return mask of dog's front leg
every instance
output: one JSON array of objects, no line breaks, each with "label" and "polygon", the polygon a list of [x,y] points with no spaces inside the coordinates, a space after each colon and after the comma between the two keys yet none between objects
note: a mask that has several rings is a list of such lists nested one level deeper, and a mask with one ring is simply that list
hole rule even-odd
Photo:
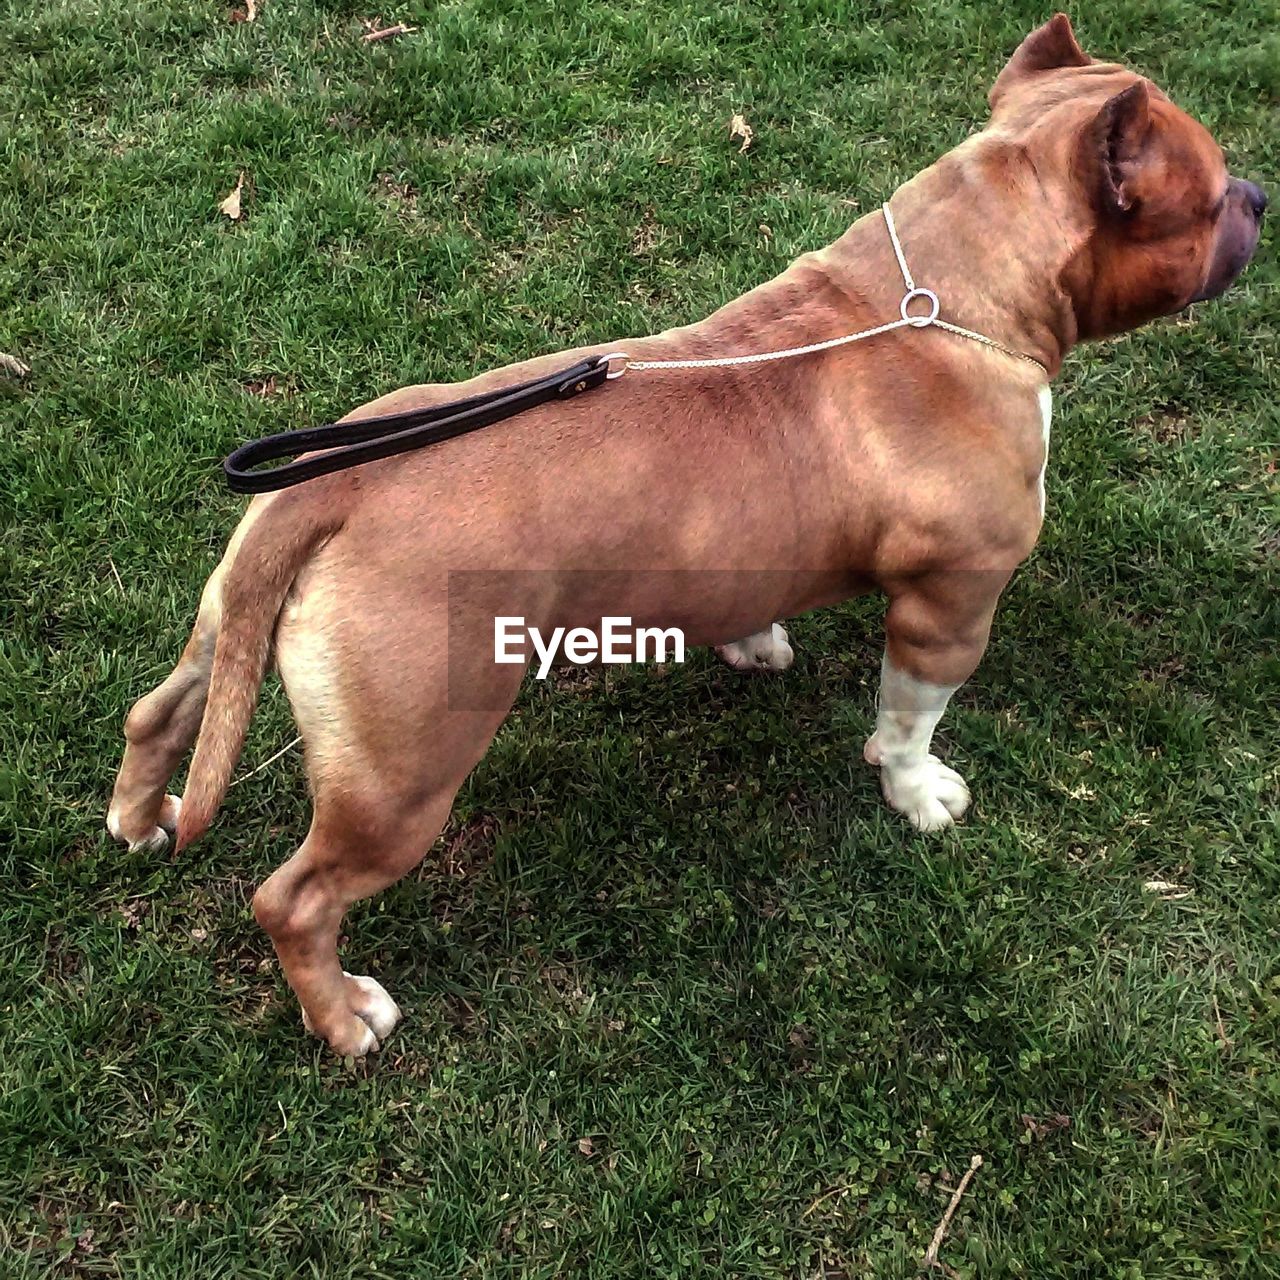
[{"label": "dog's front leg", "polygon": [[929,752],[933,732],[955,690],[975,671],[987,643],[996,601],[1008,573],[965,572],[943,575],[931,575],[891,591],[875,731],[864,747],[864,759],[881,769],[882,790],[888,804],[923,831],[945,828],[963,815],[970,802],[970,791],[961,776]]}]

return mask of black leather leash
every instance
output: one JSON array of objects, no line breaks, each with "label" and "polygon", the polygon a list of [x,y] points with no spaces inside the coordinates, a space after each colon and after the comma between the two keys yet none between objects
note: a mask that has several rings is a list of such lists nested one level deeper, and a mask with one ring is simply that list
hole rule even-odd
[{"label": "black leather leash", "polygon": [[[238,448],[224,460],[223,468],[229,488],[237,493],[254,494],[283,489],[320,476],[443,441],[497,422],[552,400],[568,398],[602,384],[610,372],[607,358],[593,356],[540,379],[440,405],[354,421],[286,432],[258,439]],[[262,463],[320,449],[331,450],[318,456],[258,471],[251,470]]]}]

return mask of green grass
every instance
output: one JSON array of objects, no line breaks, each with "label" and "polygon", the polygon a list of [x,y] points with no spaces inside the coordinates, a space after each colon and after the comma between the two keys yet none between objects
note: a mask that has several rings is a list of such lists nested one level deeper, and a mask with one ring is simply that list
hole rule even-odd
[{"label": "green grass", "polygon": [[[126,706],[169,669],[240,505],[221,489],[216,460],[243,438],[322,420],[406,382],[461,377],[524,355],[697,318],[825,240],[979,123],[1000,60],[1046,11],[1016,6],[669,3],[405,3],[378,16],[421,28],[401,42],[361,43],[363,5],[265,3],[258,23],[230,25],[231,0],[55,1],[0,13],[0,347],[34,367],[26,383],[0,379],[0,839],[0,1274],[156,1277],[911,1277],[970,1155],[985,1157],[942,1254],[959,1277],[1260,1278],[1280,1276],[1280,863],[1277,845],[1277,273],[1271,230],[1241,288],[1187,317],[1072,358],[1058,386],[1046,534],[1008,594],[986,662],[944,723],[944,751],[975,784],[976,811],[945,838],[919,838],[884,809],[858,748],[870,724],[880,609],[868,600],[797,622],[798,667],[782,681],[741,681],[702,653],[681,670],[570,677],[530,691],[460,799],[444,855],[349,920],[348,961],[383,978],[410,1016],[379,1059],[347,1066],[307,1039],[247,899],[305,831],[308,804],[296,754],[235,789],[213,833],[179,862],[121,852],[101,829]],[[1218,134],[1236,171],[1276,185],[1280,44],[1263,1],[1121,0],[1074,14],[1085,47],[1147,69]],[[282,696],[268,692],[242,767],[262,761],[294,734]],[[215,212],[242,169],[249,183],[242,226]],[[757,131],[740,156],[725,125],[741,109]],[[1153,879],[1186,886],[1177,899],[1143,889]],[[274,375],[275,397],[245,390]]]}]

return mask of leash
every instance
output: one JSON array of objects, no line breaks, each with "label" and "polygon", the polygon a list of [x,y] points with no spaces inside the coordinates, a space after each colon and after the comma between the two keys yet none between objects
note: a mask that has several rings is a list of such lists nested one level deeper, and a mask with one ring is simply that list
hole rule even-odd
[{"label": "leash", "polygon": [[[236,493],[255,494],[281,489],[371,461],[441,442],[494,423],[554,399],[566,399],[604,383],[610,366],[598,356],[593,356],[540,379],[440,405],[273,435],[244,444],[225,459],[223,468],[228,487]],[[259,471],[250,470],[261,463],[319,449],[332,449],[327,453]]]},{"label": "leash", "polygon": [[[934,326],[976,342],[1033,365],[1048,377],[1048,371],[1038,360],[984,335],[941,319],[939,298],[934,291],[917,286],[907,264],[889,205],[881,205],[884,220],[903,279],[906,291],[900,302],[900,319],[869,329],[811,344],[777,351],[719,358],[633,361],[623,352],[615,352],[603,358],[609,361],[623,360],[623,367],[608,374],[610,380],[620,377],[626,371],[666,368],[708,368],[755,364],[802,356],[858,342],[906,327],[923,328]],[[920,298],[930,306],[927,312],[911,315],[909,309]]]},{"label": "leash", "polygon": [[[440,442],[492,424],[552,400],[569,398],[633,371],[733,367],[800,357],[869,339],[899,329],[937,327],[1036,366],[1048,378],[1048,371],[1038,360],[991,338],[940,318],[940,301],[935,291],[917,286],[909,269],[888,203],[880,207],[906,290],[900,302],[900,318],[875,327],[812,344],[769,352],[713,358],[633,361],[624,350],[587,357],[568,368],[519,385],[431,407],[276,434],[244,444],[226,458],[222,466],[229,489],[239,494],[257,494],[286,488],[317,477]],[[317,456],[261,470],[252,470],[263,463],[315,450],[330,450]],[[909,308],[918,301],[926,302],[929,310],[912,314]]]}]

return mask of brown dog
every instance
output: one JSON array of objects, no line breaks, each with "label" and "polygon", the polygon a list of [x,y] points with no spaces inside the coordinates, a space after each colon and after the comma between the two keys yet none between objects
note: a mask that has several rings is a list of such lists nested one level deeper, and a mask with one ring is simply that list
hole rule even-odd
[{"label": "brown dog", "polygon": [[[638,370],[576,399],[547,405],[434,449],[377,462],[253,501],[204,592],[193,635],[174,673],[132,709],[107,826],[131,846],[192,841],[208,827],[229,783],[272,649],[303,736],[314,799],[314,822],[298,853],[264,883],[253,900],[310,1027],[342,1055],[376,1050],[400,1013],[376,981],[343,973],[335,946],[345,910],[413,868],[438,837],[459,784],[480,758],[515,696],[524,668],[478,659],[496,611],[516,612],[492,583],[521,583],[520,612],[543,631],[619,613],[676,627],[740,667],[785,667],[791,652],[775,620],[877,588],[889,597],[878,721],[864,755],[880,768],[886,801],[924,830],[949,824],[969,803],[964,781],[928,753],[932,732],[953,691],[978,665],[1002,586],[1035,543],[1042,520],[1051,379],[1075,343],[1125,330],[1225,291],[1254,253],[1265,199],[1256,185],[1229,177],[1213,138],[1139,74],[1085,56],[1061,14],[1027,38],[992,87],[990,124],[892,195],[891,206],[912,271],[941,297],[944,317],[995,340],[991,346],[939,329],[901,330],[821,353],[748,367]],[[881,212],[700,323],[623,344],[635,360],[714,357],[795,347],[895,320],[904,288]],[[562,353],[484,375],[460,386],[412,386],[367,405],[351,418],[434,404],[542,375],[568,362]],[[198,731],[199,739],[182,804],[164,788]]]}]

